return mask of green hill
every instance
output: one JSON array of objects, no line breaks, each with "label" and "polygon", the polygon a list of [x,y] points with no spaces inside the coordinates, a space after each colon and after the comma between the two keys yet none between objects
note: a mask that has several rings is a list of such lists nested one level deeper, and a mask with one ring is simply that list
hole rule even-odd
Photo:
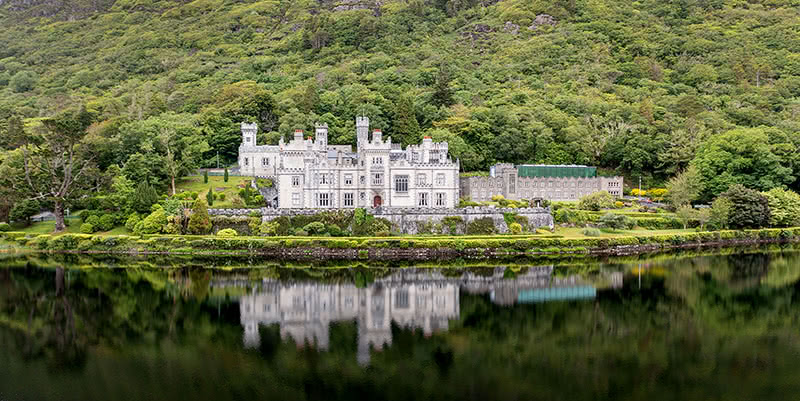
[{"label": "green hill", "polygon": [[[687,165],[707,138],[740,127],[762,127],[786,154],[796,153],[800,128],[800,0],[500,0],[278,0],[256,1],[198,0],[191,2],[139,0],[0,0],[0,109],[5,116],[15,113],[31,119],[85,103],[100,117],[94,129],[119,146],[100,160],[100,168],[127,164],[133,152],[147,152],[140,144],[126,146],[119,127],[154,118],[179,119],[201,131],[212,148],[203,154],[204,164],[214,164],[217,150],[225,162],[234,162],[238,143],[237,123],[244,119],[259,121],[263,142],[271,142],[297,128],[311,129],[315,120],[329,123],[331,144],[354,142],[354,116],[364,114],[397,142],[413,143],[425,134],[448,142],[466,171],[486,170],[493,162],[570,163],[591,164],[659,182]],[[792,187],[798,181],[795,174],[786,182]]]}]

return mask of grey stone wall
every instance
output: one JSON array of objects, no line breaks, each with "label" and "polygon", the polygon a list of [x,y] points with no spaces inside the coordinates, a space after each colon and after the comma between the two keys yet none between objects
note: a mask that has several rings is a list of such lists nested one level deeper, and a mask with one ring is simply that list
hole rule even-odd
[{"label": "grey stone wall", "polygon": [[[407,234],[418,234],[420,226],[426,224],[441,224],[446,217],[460,217],[465,224],[487,217],[492,219],[498,232],[503,233],[509,232],[504,217],[504,213],[513,213],[527,218],[531,229],[538,228],[554,228],[554,222],[550,208],[506,208],[484,207],[468,207],[464,208],[444,209],[418,208],[388,208],[368,209],[368,213],[391,222],[395,230]],[[337,209],[282,209],[262,208],[260,209],[209,209],[209,214],[217,216],[247,216],[254,212],[258,212],[264,222],[283,216],[312,215],[325,211],[331,211]]]}]

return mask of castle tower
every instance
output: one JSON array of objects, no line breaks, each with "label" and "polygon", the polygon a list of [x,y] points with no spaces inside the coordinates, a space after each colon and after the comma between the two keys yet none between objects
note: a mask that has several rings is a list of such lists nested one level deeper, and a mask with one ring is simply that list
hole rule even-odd
[{"label": "castle tower", "polygon": [[356,117],[357,144],[359,144],[368,142],[369,128],[369,121],[368,117]]},{"label": "castle tower", "polygon": [[326,123],[317,123],[315,126],[315,140],[316,144],[319,148],[323,150],[327,148],[328,131],[328,127]]},{"label": "castle tower", "polygon": [[250,123],[242,122],[241,125],[242,140],[242,144],[247,147],[256,146],[256,138],[258,129],[258,125],[255,123]]}]

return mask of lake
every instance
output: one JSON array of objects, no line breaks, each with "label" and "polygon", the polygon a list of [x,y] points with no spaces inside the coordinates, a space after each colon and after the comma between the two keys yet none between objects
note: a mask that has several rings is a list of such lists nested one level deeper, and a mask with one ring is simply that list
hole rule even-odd
[{"label": "lake", "polygon": [[482,400],[797,400],[800,386],[800,252],[745,249],[722,255],[664,255],[597,262],[579,261],[556,264],[477,264],[443,269],[381,266],[302,268],[251,260],[226,262],[212,259],[131,259],[5,255],[0,264],[0,400],[253,400],[257,399]]}]

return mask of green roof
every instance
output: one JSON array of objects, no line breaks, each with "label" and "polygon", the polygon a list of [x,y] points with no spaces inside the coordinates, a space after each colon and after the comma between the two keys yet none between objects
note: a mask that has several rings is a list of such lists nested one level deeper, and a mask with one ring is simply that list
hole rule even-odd
[{"label": "green roof", "polygon": [[597,177],[597,169],[598,168],[580,165],[519,165],[517,168],[519,177],[562,177],[585,178],[592,178]]}]

